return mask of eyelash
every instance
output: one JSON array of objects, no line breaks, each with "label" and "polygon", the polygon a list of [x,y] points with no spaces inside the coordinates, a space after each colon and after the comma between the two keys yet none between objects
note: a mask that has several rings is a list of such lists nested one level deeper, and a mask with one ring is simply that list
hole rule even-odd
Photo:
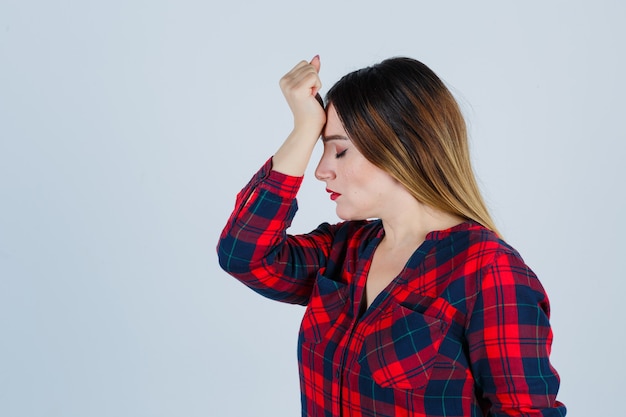
[{"label": "eyelash", "polygon": [[347,150],[347,149],[344,150],[336,154],[336,159],[338,159],[344,156]]}]

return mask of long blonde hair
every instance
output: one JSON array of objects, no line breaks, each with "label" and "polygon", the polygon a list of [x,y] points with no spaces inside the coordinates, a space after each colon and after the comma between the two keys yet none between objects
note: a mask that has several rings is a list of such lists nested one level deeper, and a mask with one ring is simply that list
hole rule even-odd
[{"label": "long blonde hair", "polygon": [[388,173],[406,187],[417,200],[427,205],[481,224],[494,232],[498,232],[481,195],[471,166],[465,121],[454,97],[435,73],[422,63],[411,58],[391,58],[380,63],[345,75],[327,93],[327,104],[333,104],[348,135],[365,158]]}]

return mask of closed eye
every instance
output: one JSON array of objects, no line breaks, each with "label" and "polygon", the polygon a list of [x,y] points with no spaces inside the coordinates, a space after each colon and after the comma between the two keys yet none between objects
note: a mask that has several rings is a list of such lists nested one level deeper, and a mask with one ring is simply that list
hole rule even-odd
[{"label": "closed eye", "polygon": [[337,159],[343,157],[345,154],[347,150],[347,149],[344,150],[336,154],[336,157]]}]

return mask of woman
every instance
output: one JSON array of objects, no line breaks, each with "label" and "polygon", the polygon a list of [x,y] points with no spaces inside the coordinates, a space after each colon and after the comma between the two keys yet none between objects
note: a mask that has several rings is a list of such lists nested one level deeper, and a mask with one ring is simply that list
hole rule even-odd
[{"label": "woman", "polygon": [[[394,58],[346,75],[328,91],[326,111],[318,103],[320,59],[316,57],[310,62],[302,61],[281,79],[281,88],[294,116],[294,129],[281,147],[238,195],[235,209],[221,236],[218,251],[221,267],[257,292],[275,300],[306,305],[298,342],[303,416],[565,416],[565,407],[555,399],[560,379],[548,360],[551,342],[548,299],[540,283],[516,251],[500,239],[479,192],[471,169],[464,121],[455,100],[438,77],[422,63],[408,58]],[[324,151],[314,175],[325,184],[342,222],[334,225],[323,224],[309,234],[291,236],[285,233],[297,209],[295,197],[315,144],[321,133]]]}]

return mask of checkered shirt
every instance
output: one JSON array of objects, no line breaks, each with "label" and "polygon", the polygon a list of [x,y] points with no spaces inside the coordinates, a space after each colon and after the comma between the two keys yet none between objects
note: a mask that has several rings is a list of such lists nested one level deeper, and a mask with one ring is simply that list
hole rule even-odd
[{"label": "checkered shirt", "polygon": [[218,247],[219,262],[223,269],[260,294],[275,300],[307,306],[300,329],[298,355],[301,386],[302,416],[350,416],[443,416],[565,416],[565,407],[556,398],[560,378],[549,362],[552,334],[549,323],[549,303],[543,287],[517,252],[484,227],[469,221],[447,230],[431,232],[409,260],[404,269],[375,299],[364,312],[361,306],[367,275],[375,248],[385,234],[380,221],[350,221],[332,225],[324,223],[309,234],[291,235],[285,233],[297,209],[295,197],[303,178],[287,176],[271,170],[271,158],[238,195],[235,209],[221,235]]}]

